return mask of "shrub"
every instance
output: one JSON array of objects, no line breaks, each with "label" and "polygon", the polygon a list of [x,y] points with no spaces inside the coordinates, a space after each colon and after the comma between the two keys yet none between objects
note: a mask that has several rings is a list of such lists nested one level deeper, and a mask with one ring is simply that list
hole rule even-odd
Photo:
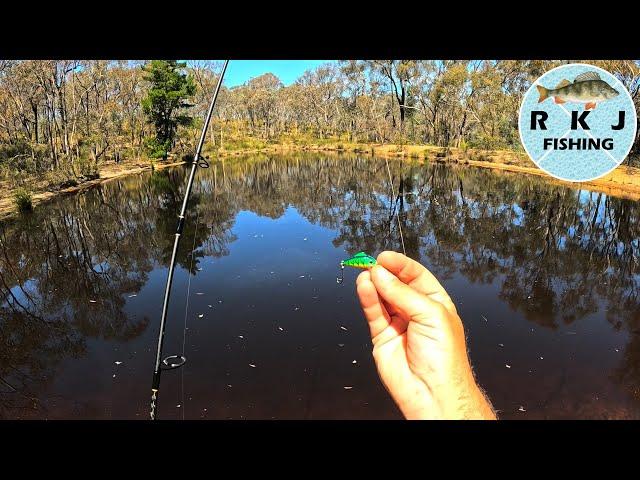
[{"label": "shrub", "polygon": [[32,197],[31,193],[24,188],[18,188],[14,194],[14,201],[17,208],[19,212],[27,212],[33,210]]}]

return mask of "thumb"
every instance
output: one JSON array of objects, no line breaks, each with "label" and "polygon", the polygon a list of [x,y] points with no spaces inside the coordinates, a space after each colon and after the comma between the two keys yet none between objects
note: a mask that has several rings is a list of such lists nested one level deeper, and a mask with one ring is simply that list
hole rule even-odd
[{"label": "thumb", "polygon": [[376,265],[371,270],[371,279],[379,295],[389,304],[412,320],[421,323],[433,324],[433,320],[439,320],[445,318],[446,310],[443,305],[435,301],[399,280],[396,276],[380,265]]}]

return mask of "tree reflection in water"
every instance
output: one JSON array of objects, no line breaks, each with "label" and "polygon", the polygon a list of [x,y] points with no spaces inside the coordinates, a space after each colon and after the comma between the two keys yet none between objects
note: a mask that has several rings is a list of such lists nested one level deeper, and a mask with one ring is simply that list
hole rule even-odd
[{"label": "tree reflection in water", "polygon": [[[263,155],[214,161],[210,169],[199,171],[177,262],[182,269],[189,269],[192,242],[198,220],[192,275],[198,275],[202,259],[229,257],[237,215],[244,211],[279,220],[290,206],[311,223],[334,231],[333,245],[352,254],[362,250],[371,253],[400,248],[395,212],[399,213],[408,256],[422,260],[443,281],[462,275],[470,285],[496,285],[499,299],[516,314],[550,331],[559,331],[601,311],[613,330],[627,333],[629,340],[611,377],[640,404],[640,309],[638,299],[638,268],[640,228],[637,202],[551,184],[540,178],[414,161],[389,161],[397,197],[391,199],[384,161],[358,156],[295,153],[290,155]],[[126,299],[142,290],[154,270],[167,267],[185,181],[185,168],[175,168],[104,184],[83,194],[62,198],[39,208],[32,214],[0,224],[0,413],[5,418],[28,409],[47,410],[47,391],[62,361],[85,356],[88,339],[127,342],[140,336],[150,326],[150,316],[131,316],[125,311]]]}]

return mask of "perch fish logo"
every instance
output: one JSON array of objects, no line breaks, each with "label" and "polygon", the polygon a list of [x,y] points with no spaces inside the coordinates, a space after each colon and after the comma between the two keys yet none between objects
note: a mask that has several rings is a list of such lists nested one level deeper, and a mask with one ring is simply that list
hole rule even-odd
[{"label": "perch fish logo", "polygon": [[528,155],[538,167],[553,177],[566,181],[583,182],[602,177],[620,165],[630,151],[636,135],[637,121],[634,103],[625,86],[614,76],[605,70],[588,64],[569,64],[552,69],[541,76],[526,92],[521,105],[519,117],[519,130],[522,143]]}]

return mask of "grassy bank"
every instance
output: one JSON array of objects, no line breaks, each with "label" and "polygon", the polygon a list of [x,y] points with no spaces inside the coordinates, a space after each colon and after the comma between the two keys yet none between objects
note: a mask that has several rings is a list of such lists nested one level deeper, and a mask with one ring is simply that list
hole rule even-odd
[{"label": "grassy bank", "polygon": [[640,200],[640,168],[622,165],[602,178],[583,183],[567,182],[555,179],[536,167],[526,153],[507,150],[486,150],[437,147],[425,145],[363,144],[349,144],[340,142],[302,145],[290,144],[272,145],[257,149],[220,150],[217,155],[224,156],[243,155],[249,153],[265,152],[308,151],[349,152],[389,158],[399,158],[464,165],[506,172],[542,176],[552,183],[565,185],[573,187],[577,186],[636,201]]},{"label": "grassy bank", "polygon": [[[235,148],[208,150],[205,155],[222,157],[239,156],[255,153],[271,153],[298,151],[310,151],[344,153],[353,153],[372,156],[454,164],[483,168],[487,168],[512,174],[524,174],[542,176],[553,183],[576,187],[575,183],[559,181],[549,176],[534,165],[525,153],[506,150],[487,150],[448,148],[424,145],[363,144],[338,142],[325,142],[317,144],[277,144],[239,145]],[[100,166],[97,175],[80,179],[59,185],[52,185],[48,179],[33,179],[28,182],[30,199],[34,207],[57,196],[81,191],[97,184],[127,175],[138,173],[152,168],[150,161],[123,161],[119,163],[107,163]],[[640,168],[625,166],[621,166],[598,180],[578,184],[582,187],[633,200],[640,200]],[[24,187],[15,186],[6,180],[0,182],[0,219],[16,214],[23,199],[19,201],[17,197],[24,196]],[[165,162],[154,162],[154,168],[160,169],[185,163],[176,157]]]},{"label": "grassy bank", "polygon": [[[106,163],[100,166],[97,174],[60,183],[53,183],[47,178],[31,178],[24,183],[28,185],[28,190],[23,186],[17,186],[6,180],[0,181],[0,220],[4,219],[24,210],[28,211],[40,204],[56,197],[82,191],[95,185],[128,175],[139,173],[152,169],[152,162],[134,161],[123,161],[119,163]],[[160,169],[178,165],[185,162],[170,159],[165,162],[159,161],[153,163],[153,168]],[[27,202],[26,195],[28,195],[31,208],[24,209],[23,205]]]}]

